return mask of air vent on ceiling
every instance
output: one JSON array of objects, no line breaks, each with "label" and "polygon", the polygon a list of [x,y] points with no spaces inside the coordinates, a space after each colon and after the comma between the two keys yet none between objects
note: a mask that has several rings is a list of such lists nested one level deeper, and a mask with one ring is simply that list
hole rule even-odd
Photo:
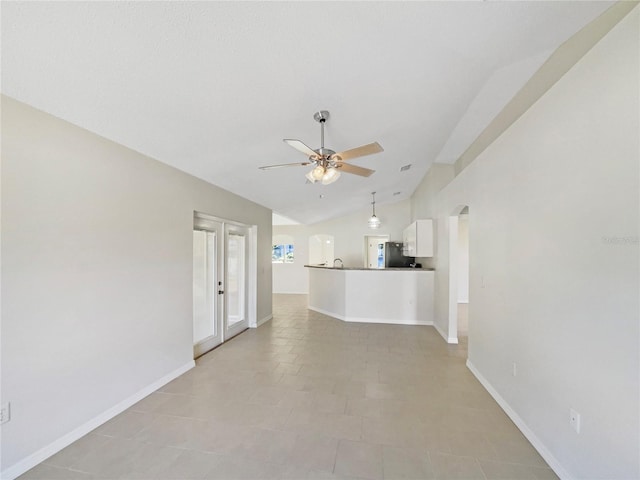
[{"label": "air vent on ceiling", "polygon": [[410,169],[412,165],[411,164],[407,164],[407,165],[401,167],[400,170],[401,172],[406,171]]}]

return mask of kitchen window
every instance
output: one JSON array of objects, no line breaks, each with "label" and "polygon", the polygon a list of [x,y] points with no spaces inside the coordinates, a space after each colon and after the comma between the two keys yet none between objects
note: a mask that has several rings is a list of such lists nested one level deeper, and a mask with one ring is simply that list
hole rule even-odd
[{"label": "kitchen window", "polygon": [[294,244],[282,244],[280,245],[273,245],[272,254],[272,263],[294,263]]}]

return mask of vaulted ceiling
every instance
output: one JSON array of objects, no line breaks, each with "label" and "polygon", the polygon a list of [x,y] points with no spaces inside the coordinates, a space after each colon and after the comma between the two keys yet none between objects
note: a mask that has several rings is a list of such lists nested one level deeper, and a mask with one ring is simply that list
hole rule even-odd
[{"label": "vaulted ceiling", "polygon": [[[408,198],[433,162],[453,163],[546,59],[563,42],[609,7],[613,2],[506,2],[2,2],[2,89],[3,93],[254,201],[298,222],[311,223],[340,216],[370,205],[372,190],[380,204]],[[320,147],[320,130],[312,115],[319,110],[330,110],[324,144],[336,152],[376,141],[384,147],[384,152],[354,160],[353,164],[377,170],[368,178],[345,174],[332,185],[306,184],[307,166],[265,171],[257,169],[262,165],[305,161],[305,156],[282,142],[283,138],[297,138],[313,148]]]}]

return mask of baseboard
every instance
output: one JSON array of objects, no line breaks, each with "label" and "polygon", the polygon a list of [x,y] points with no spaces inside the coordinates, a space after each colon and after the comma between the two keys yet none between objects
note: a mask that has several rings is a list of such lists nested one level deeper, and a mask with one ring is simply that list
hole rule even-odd
[{"label": "baseboard", "polygon": [[439,334],[441,335],[444,340],[448,342],[448,340],[447,336],[443,330],[442,330],[438,324],[434,322],[434,327]]},{"label": "baseboard", "polygon": [[195,361],[191,361],[168,374],[112,407],[85,423],[48,445],[44,447],[1,472],[0,477],[3,480],[12,480],[16,478],[63,449],[101,425],[105,423],[147,396],[181,375],[195,366]]},{"label": "baseboard", "polygon": [[414,325],[429,326],[433,326],[433,322],[429,321],[412,320],[394,319],[379,319],[371,318],[351,317],[347,317],[344,321],[348,322],[359,323],[391,324],[396,325]]},{"label": "baseboard", "polygon": [[273,316],[274,315],[270,314],[268,315],[257,322],[256,328],[271,320],[272,320]]},{"label": "baseboard", "polygon": [[433,322],[433,325],[437,331],[447,343],[452,344],[458,344],[458,338],[456,337],[448,337],[448,336],[440,327],[437,323]]},{"label": "baseboard", "polygon": [[334,312],[330,312],[319,308],[308,305],[308,309],[331,317],[336,318],[343,321],[347,321],[345,317]]},{"label": "baseboard", "polygon": [[389,324],[404,325],[415,325],[432,326],[434,322],[428,321],[393,319],[378,319],[372,318],[352,317],[348,317],[336,314],[336,313],[327,311],[316,307],[308,306],[309,309],[317,312],[346,322],[361,323]]},{"label": "baseboard", "polygon": [[543,443],[504,399],[483,376],[475,367],[468,358],[466,365],[469,369],[488,392],[509,417],[555,473],[561,480],[571,480],[572,478],[560,463],[546,447]]},{"label": "baseboard", "polygon": [[307,295],[308,293],[308,291],[302,292],[297,291],[287,292],[275,292],[274,290],[273,294],[293,295]]}]

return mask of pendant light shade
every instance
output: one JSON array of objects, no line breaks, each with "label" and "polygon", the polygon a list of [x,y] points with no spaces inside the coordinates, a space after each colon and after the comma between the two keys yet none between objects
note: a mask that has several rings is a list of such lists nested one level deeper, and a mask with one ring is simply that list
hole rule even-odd
[{"label": "pendant light shade", "polygon": [[322,179],[325,173],[325,170],[323,166],[319,165],[318,164],[311,172],[312,177],[317,181],[323,180]]},{"label": "pendant light shade", "polygon": [[372,192],[373,201],[372,202],[372,216],[369,218],[368,223],[368,227],[371,229],[377,229],[380,227],[381,223],[379,219],[377,217],[375,213],[375,193],[377,192]]},{"label": "pendant light shade", "polygon": [[326,185],[330,184],[334,182],[340,177],[340,173],[338,169],[331,167],[327,169],[322,178],[322,185]]},{"label": "pendant light shade", "polygon": [[315,183],[316,181],[316,180],[313,176],[313,171],[309,171],[305,176],[310,183]]}]

